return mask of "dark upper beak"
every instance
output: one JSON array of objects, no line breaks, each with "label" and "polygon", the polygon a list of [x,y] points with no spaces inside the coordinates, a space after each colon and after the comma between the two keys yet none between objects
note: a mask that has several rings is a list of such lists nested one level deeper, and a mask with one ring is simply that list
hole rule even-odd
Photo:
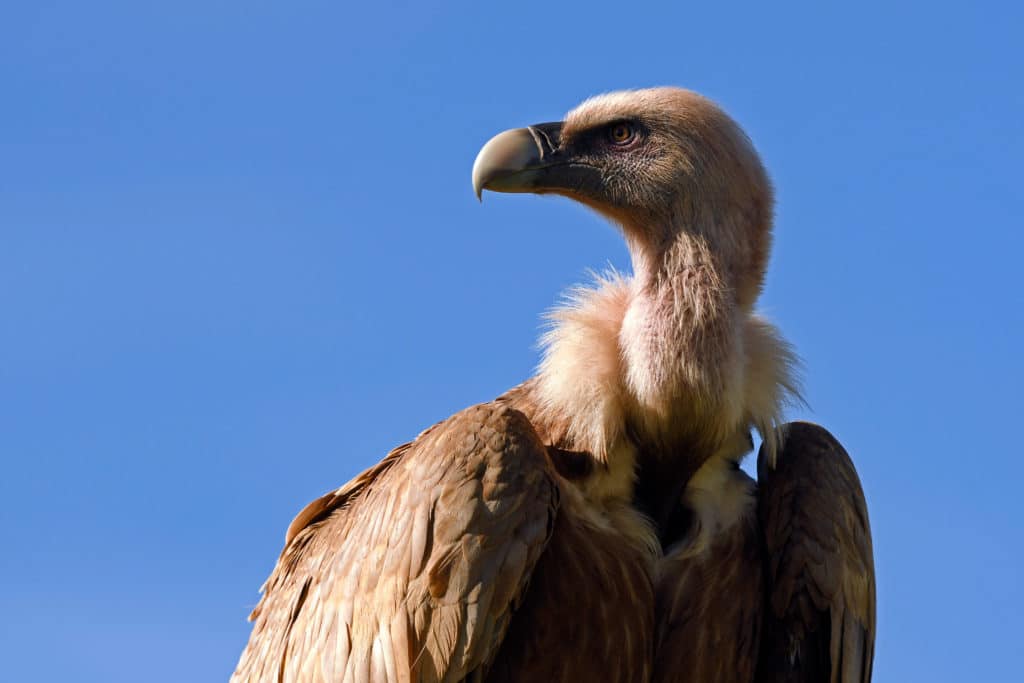
[{"label": "dark upper beak", "polygon": [[479,152],[473,167],[472,178],[474,191],[479,200],[484,189],[507,193],[568,191],[581,189],[588,184],[583,176],[592,175],[596,169],[582,164],[574,163],[570,155],[561,146],[562,122],[555,122],[504,131],[487,142]]}]

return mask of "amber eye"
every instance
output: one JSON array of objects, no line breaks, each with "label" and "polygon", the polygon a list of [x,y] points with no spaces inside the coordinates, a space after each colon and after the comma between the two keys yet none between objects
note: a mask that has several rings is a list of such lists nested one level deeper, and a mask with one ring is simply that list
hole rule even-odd
[{"label": "amber eye", "polygon": [[620,122],[611,125],[608,132],[609,139],[613,144],[620,145],[624,145],[630,143],[636,137],[636,132],[633,126],[627,122]]}]

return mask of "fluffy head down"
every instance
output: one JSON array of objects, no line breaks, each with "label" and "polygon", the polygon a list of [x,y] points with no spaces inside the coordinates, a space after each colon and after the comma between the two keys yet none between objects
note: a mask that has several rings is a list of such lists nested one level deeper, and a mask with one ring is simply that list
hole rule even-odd
[{"label": "fluffy head down", "polygon": [[568,114],[561,130],[561,151],[575,163],[599,167],[602,181],[596,190],[562,192],[596,209],[622,226],[631,248],[638,276],[657,276],[681,231],[704,244],[742,307],[752,305],[761,289],[771,242],[773,195],[770,181],[753,146],[739,126],[715,103],[692,91],[676,88],[658,88],[610,93],[589,99]]}]

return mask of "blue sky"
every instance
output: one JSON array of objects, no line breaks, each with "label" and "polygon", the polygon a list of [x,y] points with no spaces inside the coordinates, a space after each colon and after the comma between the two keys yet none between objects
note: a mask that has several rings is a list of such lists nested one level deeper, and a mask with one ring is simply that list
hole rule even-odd
[{"label": "blue sky", "polygon": [[0,650],[7,680],[214,681],[226,680],[249,633],[246,618],[295,512],[440,418],[497,394],[532,373],[541,313],[590,268],[629,266],[619,235],[590,212],[561,199],[489,195],[480,207],[470,189],[469,171],[478,147],[499,129],[556,119],[589,94],[627,87],[678,83],[721,101],[751,134],[775,180],[778,197],[775,249],[762,305],[804,357],[809,410],[791,415],[824,422],[846,443],[862,475],[874,532],[879,604],[876,681],[1010,680],[1019,674],[1024,518],[1019,490],[1024,468],[1018,449],[1024,297],[1020,283],[1024,98],[1020,4],[869,3],[739,6],[703,4],[483,3],[182,2],[38,2],[0,9],[0,521],[6,549],[0,556]]}]

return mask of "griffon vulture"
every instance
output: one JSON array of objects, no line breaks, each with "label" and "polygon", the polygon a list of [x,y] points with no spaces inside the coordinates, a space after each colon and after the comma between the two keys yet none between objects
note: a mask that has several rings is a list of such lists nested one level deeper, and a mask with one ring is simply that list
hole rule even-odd
[{"label": "griffon vulture", "polygon": [[[804,423],[779,426],[782,404],[795,393],[791,352],[774,327],[752,312],[763,282],[770,244],[773,201],[769,180],[753,147],[738,126],[712,102],[687,90],[661,88],[604,95],[586,101],[561,121],[505,131],[484,145],[473,168],[474,191],[558,193],[589,206],[619,226],[632,256],[633,276],[611,275],[575,293],[554,315],[538,374],[492,402],[468,408],[427,430],[339,489],[309,504],[288,528],[284,550],[251,617],[255,624],[232,681],[429,682],[486,681],[643,683],[647,681],[868,681],[871,673],[875,622],[873,562],[865,501],[853,466],[839,443],[820,427]],[[756,485],[737,465],[751,446],[751,428],[763,436]]]}]

